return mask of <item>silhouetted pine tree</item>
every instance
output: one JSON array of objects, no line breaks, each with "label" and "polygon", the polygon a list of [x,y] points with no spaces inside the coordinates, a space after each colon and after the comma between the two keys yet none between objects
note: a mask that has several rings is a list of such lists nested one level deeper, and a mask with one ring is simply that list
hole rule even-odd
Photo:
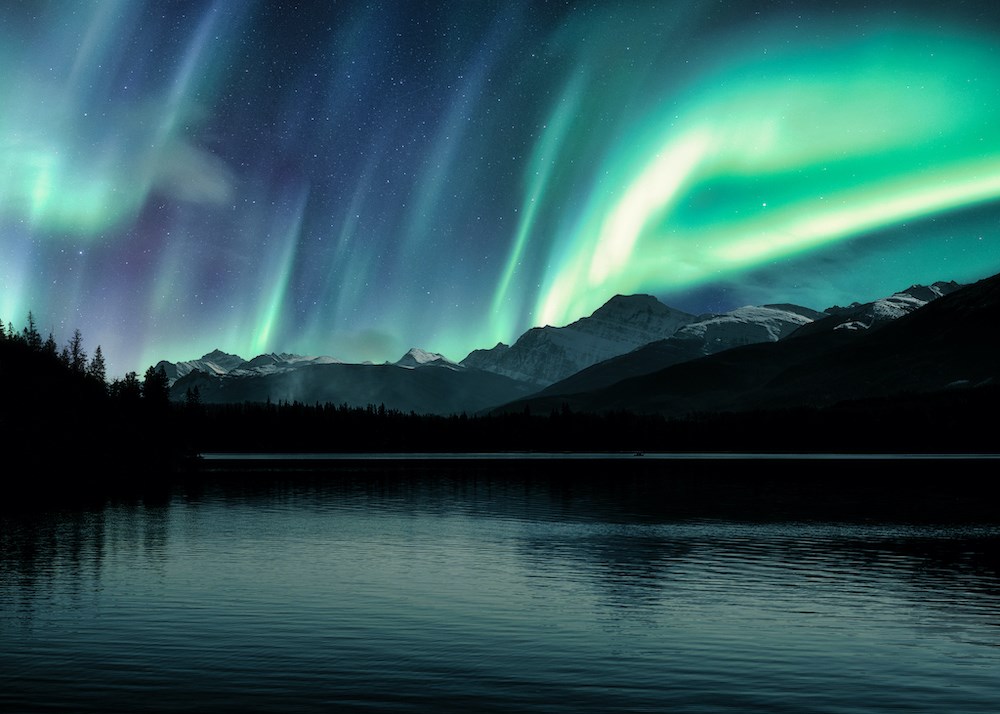
[{"label": "silhouetted pine tree", "polygon": [[200,411],[201,407],[200,389],[197,385],[192,388],[188,387],[185,393],[185,406],[188,412],[193,412]]},{"label": "silhouetted pine tree", "polygon": [[169,405],[169,380],[163,368],[157,369],[151,365],[146,371],[144,375],[142,391],[144,401],[151,407],[165,407]]},{"label": "silhouetted pine tree", "polygon": [[98,345],[92,358],[87,368],[87,375],[102,385],[106,385],[106,367],[102,352],[100,345]]},{"label": "silhouetted pine tree", "polygon": [[136,372],[130,371],[124,375],[123,379],[114,379],[109,388],[109,393],[112,399],[127,409],[136,407],[139,404],[142,397],[142,386],[138,379]]},{"label": "silhouetted pine tree", "polygon": [[27,323],[23,330],[23,336],[26,343],[31,350],[36,351],[41,351],[42,347],[42,340],[38,331],[32,312],[29,310],[27,317]]},{"label": "silhouetted pine tree", "polygon": [[73,371],[79,374],[85,374],[87,369],[87,355],[83,348],[82,336],[80,330],[76,329],[70,341],[67,346],[68,356],[68,364]]},{"label": "silhouetted pine tree", "polygon": [[57,358],[59,357],[57,344],[51,331],[50,331],[42,349],[44,353],[45,353],[53,358]]}]

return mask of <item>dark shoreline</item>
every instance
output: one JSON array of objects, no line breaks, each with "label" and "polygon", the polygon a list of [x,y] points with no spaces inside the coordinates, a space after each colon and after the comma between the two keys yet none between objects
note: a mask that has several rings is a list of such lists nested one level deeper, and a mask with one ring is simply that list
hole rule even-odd
[{"label": "dark shoreline", "polygon": [[450,500],[468,493],[557,493],[568,502],[620,500],[627,511],[655,519],[800,520],[935,522],[1000,524],[996,503],[1000,490],[997,466],[1000,454],[773,454],[703,453],[664,454],[503,452],[487,454],[456,453],[308,454],[209,454],[176,471],[141,469],[97,473],[91,478],[72,481],[62,478],[26,480],[8,488],[0,512],[24,513],[63,508],[102,509],[107,503],[137,501],[165,507],[176,499],[225,498],[257,498],[263,493],[308,491],[333,500],[352,493],[394,493],[404,500],[416,497]]},{"label": "dark shoreline", "polygon": [[446,465],[455,467],[496,465],[502,467],[510,467],[521,463],[557,465],[606,464],[624,467],[641,466],[743,462],[769,466],[813,464],[922,464],[934,462],[957,462],[969,464],[1000,462],[1000,453],[832,453],[672,452],[425,452],[321,453],[251,453],[207,452],[187,461],[188,465],[198,471],[297,470],[335,470],[339,468]]},{"label": "dark shoreline", "polygon": [[403,499],[432,497],[447,500],[464,493],[556,493],[569,502],[615,500],[627,505],[624,510],[656,519],[801,520],[1000,523],[996,505],[1000,487],[996,474],[1000,454],[828,454],[658,453],[638,455],[621,452],[594,453],[498,453],[264,454],[216,454],[201,460],[198,471],[188,475],[183,488],[250,497],[254,494],[305,488],[332,498],[355,492],[395,493]]}]

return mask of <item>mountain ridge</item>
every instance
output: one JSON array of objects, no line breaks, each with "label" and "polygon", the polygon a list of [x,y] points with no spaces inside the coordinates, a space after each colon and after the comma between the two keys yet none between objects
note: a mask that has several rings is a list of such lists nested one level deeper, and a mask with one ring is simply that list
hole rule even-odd
[{"label": "mountain ridge", "polygon": [[671,336],[681,327],[695,320],[696,316],[665,305],[651,295],[615,295],[591,314],[562,327],[545,326],[530,328],[510,346],[500,343],[490,349],[472,351],[460,364],[490,371],[543,387],[598,362],[627,352],[651,341]]},{"label": "mountain ridge", "polygon": [[[196,388],[205,402],[284,401],[347,403],[356,407],[382,403],[397,410],[436,413],[476,412],[499,407],[544,409],[565,403],[576,409],[620,409],[661,410],[629,396],[629,381],[719,354],[728,355],[710,364],[684,368],[676,373],[689,375],[689,386],[682,388],[667,411],[678,414],[685,408],[727,408],[724,394],[747,389],[753,380],[735,373],[749,368],[768,374],[771,366],[753,367],[747,353],[727,353],[748,346],[817,338],[814,360],[837,342],[878,329],[962,287],[955,282],[938,282],[929,286],[915,285],[879,300],[820,311],[792,304],[745,306],[723,313],[697,316],[670,308],[651,295],[616,295],[591,314],[562,327],[547,326],[528,329],[511,347],[500,343],[487,350],[474,350],[457,364],[441,354],[413,347],[396,361],[377,365],[348,365],[332,357],[309,357],[287,353],[267,353],[248,360],[216,349],[197,360],[158,364],[167,374],[175,401]],[[716,398],[684,396],[697,384],[717,394]],[[568,376],[554,382],[547,381],[554,375],[568,372]],[[427,376],[424,372],[448,372],[451,376]],[[655,385],[645,385],[647,401]],[[808,345],[801,341],[799,349],[806,352]],[[667,337],[647,339],[667,332]]]},{"label": "mountain ridge", "polygon": [[1000,374],[1000,363],[995,356],[998,340],[992,327],[1000,317],[1000,274],[949,292],[898,317],[865,330],[842,330],[830,323],[823,329],[800,330],[779,341],[740,347],[669,366],[643,375],[629,377],[597,389],[570,394],[542,394],[505,405],[500,411],[568,408],[581,411],[604,411],[623,410],[677,417],[701,413],[787,408],[797,406],[826,406],[847,400],[878,398],[906,392],[927,392],[965,385],[973,386],[994,383]]}]

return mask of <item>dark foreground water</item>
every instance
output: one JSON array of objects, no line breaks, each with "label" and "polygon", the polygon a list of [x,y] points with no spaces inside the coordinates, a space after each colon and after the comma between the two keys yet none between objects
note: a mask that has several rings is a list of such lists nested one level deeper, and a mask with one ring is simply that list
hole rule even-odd
[{"label": "dark foreground water", "polygon": [[910,506],[904,494],[880,492],[877,508],[828,489],[789,496],[785,484],[712,482],[709,466],[688,481],[622,471],[584,479],[552,478],[541,466],[524,465],[485,472],[466,468],[220,476],[196,485],[166,487],[154,497],[109,499],[98,505],[0,514],[0,712],[278,711],[813,712],[997,712],[1000,708],[1000,522],[939,495]]}]

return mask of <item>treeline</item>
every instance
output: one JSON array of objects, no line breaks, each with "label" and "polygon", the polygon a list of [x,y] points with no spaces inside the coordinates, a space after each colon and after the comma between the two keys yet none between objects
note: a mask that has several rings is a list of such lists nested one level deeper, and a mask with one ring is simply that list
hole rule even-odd
[{"label": "treeline", "polygon": [[994,412],[1000,389],[996,385],[848,402],[825,408],[804,406],[748,412],[692,414],[682,419],[668,419],[656,414],[571,412],[566,406],[546,414],[524,412],[481,415],[434,416],[400,412],[381,405],[362,408],[329,404],[304,404],[296,402],[202,405],[191,399],[176,408],[183,413],[192,448],[201,451],[248,452],[429,452],[462,453],[522,451],[547,452],[716,452],[832,453],[865,452],[877,453],[996,452]]},{"label": "treeline", "polygon": [[356,453],[363,452],[447,452],[470,453],[514,451],[558,452],[563,451],[633,451],[658,445],[665,449],[665,419],[655,415],[639,415],[623,412],[608,414],[578,414],[565,409],[545,415],[526,413],[477,416],[463,414],[450,416],[426,415],[398,411],[378,404],[362,407],[328,404],[308,405],[296,402],[187,406],[186,411],[196,420],[191,423],[200,451],[252,451]]},{"label": "treeline", "polygon": [[43,341],[32,312],[28,311],[26,325],[18,332],[9,321],[6,327],[0,321],[0,344],[7,343],[9,353],[8,357],[17,355],[19,348],[22,355],[32,360],[35,368],[53,367],[58,364],[70,373],[90,378],[94,384],[106,386],[106,364],[99,344],[90,360],[83,346],[82,333],[77,329],[60,352],[52,333]]},{"label": "treeline", "polygon": [[105,360],[100,345],[89,356],[79,329],[60,350],[52,334],[43,340],[31,312],[22,330],[0,324],[0,389],[4,390],[0,407],[0,432],[5,443],[27,456],[5,469],[6,488],[44,488],[48,486],[84,490],[109,478],[132,477],[171,469],[181,455],[168,436],[178,425],[170,402],[167,375],[150,367],[141,380],[133,371],[119,379],[107,380]]},{"label": "treeline", "polygon": [[[141,382],[136,372],[128,372],[123,378],[107,381],[106,365],[101,346],[97,345],[92,356],[88,357],[80,330],[76,330],[60,351],[52,333],[43,341],[32,312],[28,311],[26,325],[18,332],[9,321],[5,327],[0,321],[0,345],[4,345],[4,353],[9,371],[13,377],[15,366],[25,372],[40,371],[59,382],[74,382],[92,396],[107,397],[126,404],[139,402],[156,403],[162,408],[169,400],[169,383],[166,374],[150,365]],[[46,386],[40,384],[32,387],[45,391]],[[5,365],[0,361],[1,371]],[[0,371],[0,378],[6,376]]]}]

